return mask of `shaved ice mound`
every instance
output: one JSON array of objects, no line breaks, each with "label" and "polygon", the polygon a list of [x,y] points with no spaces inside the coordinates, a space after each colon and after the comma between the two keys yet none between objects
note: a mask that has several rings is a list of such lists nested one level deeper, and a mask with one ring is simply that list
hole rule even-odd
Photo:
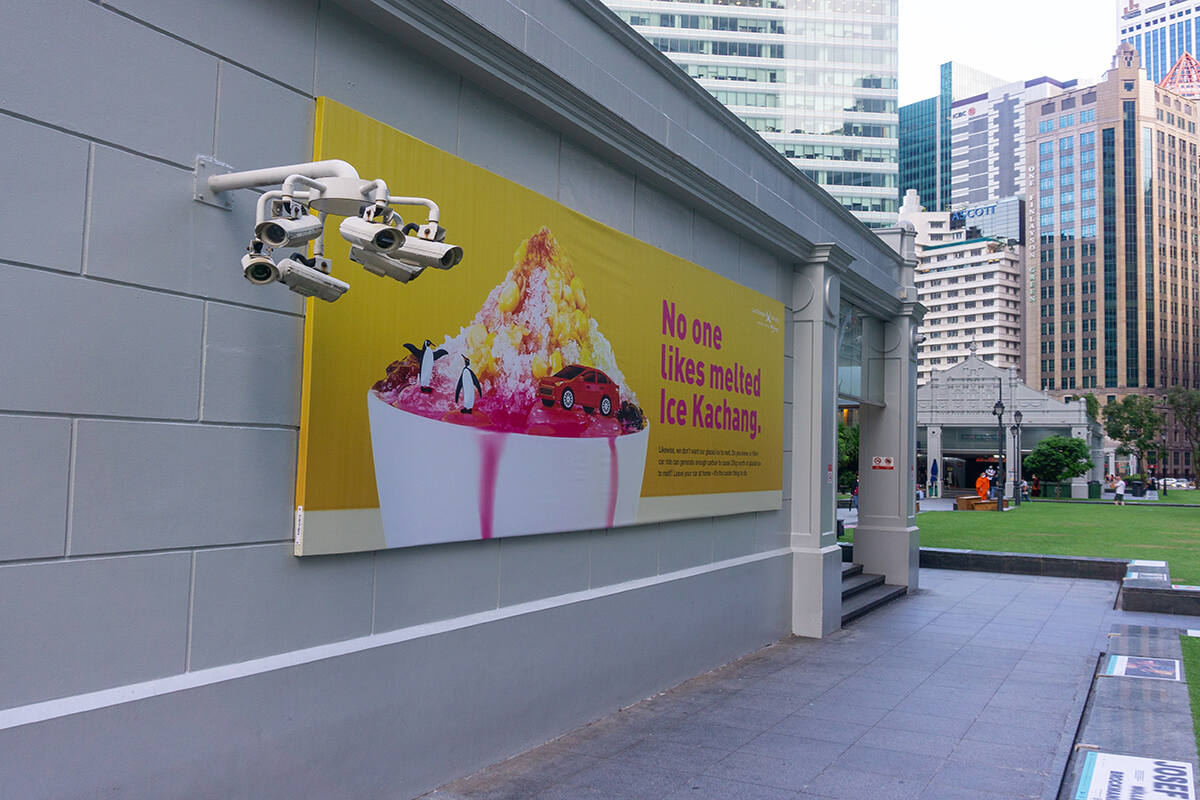
[{"label": "shaved ice mound", "polygon": [[[388,547],[627,525],[636,521],[649,436],[646,418],[589,306],[585,286],[549,229],[543,228],[521,244],[514,255],[514,265],[489,294],[472,320],[433,348],[448,353],[434,361],[427,391],[420,390],[421,363],[410,353],[388,365],[385,376],[373,385],[367,396],[376,479]],[[574,364],[607,376],[605,397],[594,396],[591,405],[554,402],[539,392],[539,384]],[[456,395],[466,358],[482,389],[468,414]],[[430,502],[446,495],[446,485],[452,483],[454,502]]]}]

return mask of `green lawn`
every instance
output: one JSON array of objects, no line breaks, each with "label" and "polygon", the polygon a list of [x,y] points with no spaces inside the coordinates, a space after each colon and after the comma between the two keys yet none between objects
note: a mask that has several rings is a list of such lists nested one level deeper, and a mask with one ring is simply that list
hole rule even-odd
[{"label": "green lawn", "polygon": [[1169,561],[1173,583],[1200,585],[1200,510],[1177,508],[1038,503],[1034,502],[1003,513],[950,511],[921,513],[918,517],[921,546],[982,550]]},{"label": "green lawn", "polygon": [[1200,489],[1192,490],[1168,489],[1167,496],[1164,498],[1160,489],[1157,502],[1163,503],[1184,504],[1200,504]]},{"label": "green lawn", "polygon": [[1200,639],[1185,635],[1180,637],[1183,660],[1183,668],[1188,685],[1193,721],[1193,730],[1196,737],[1198,748],[1200,748]]}]

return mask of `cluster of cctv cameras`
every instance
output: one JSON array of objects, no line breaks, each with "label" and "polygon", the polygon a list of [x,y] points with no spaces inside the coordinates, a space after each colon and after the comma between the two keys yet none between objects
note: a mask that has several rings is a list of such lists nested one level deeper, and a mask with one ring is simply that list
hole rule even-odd
[{"label": "cluster of cctv cameras", "polygon": [[[242,259],[243,275],[252,283],[262,285],[279,282],[298,294],[335,302],[350,286],[331,275],[331,262],[318,251],[312,258],[297,251],[277,262],[270,257],[274,249],[301,246],[322,236],[324,228],[324,213],[314,217],[307,205],[295,199],[271,201],[271,216],[256,223],[255,236]],[[373,274],[407,283],[429,267],[448,270],[460,262],[463,255],[462,248],[444,243],[445,230],[435,222],[405,225],[397,213],[385,203],[363,203],[358,215],[345,217],[338,231],[351,245],[349,257]]]}]

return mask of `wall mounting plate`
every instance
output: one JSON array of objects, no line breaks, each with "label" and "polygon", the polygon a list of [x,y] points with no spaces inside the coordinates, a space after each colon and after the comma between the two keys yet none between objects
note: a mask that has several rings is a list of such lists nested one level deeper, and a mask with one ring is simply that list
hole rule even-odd
[{"label": "wall mounting plate", "polygon": [[213,175],[229,173],[235,171],[232,166],[209,156],[196,155],[194,173],[195,179],[193,196],[196,201],[227,210],[232,210],[233,201],[231,192],[215,193],[208,188],[208,178]]}]

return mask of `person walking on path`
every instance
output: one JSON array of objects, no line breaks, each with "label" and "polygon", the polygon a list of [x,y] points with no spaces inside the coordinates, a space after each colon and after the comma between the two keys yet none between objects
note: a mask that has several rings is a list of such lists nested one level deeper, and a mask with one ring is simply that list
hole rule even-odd
[{"label": "person walking on path", "polygon": [[1124,506],[1125,504],[1124,496],[1126,485],[1123,477],[1117,477],[1114,489],[1115,495],[1114,505]]}]

